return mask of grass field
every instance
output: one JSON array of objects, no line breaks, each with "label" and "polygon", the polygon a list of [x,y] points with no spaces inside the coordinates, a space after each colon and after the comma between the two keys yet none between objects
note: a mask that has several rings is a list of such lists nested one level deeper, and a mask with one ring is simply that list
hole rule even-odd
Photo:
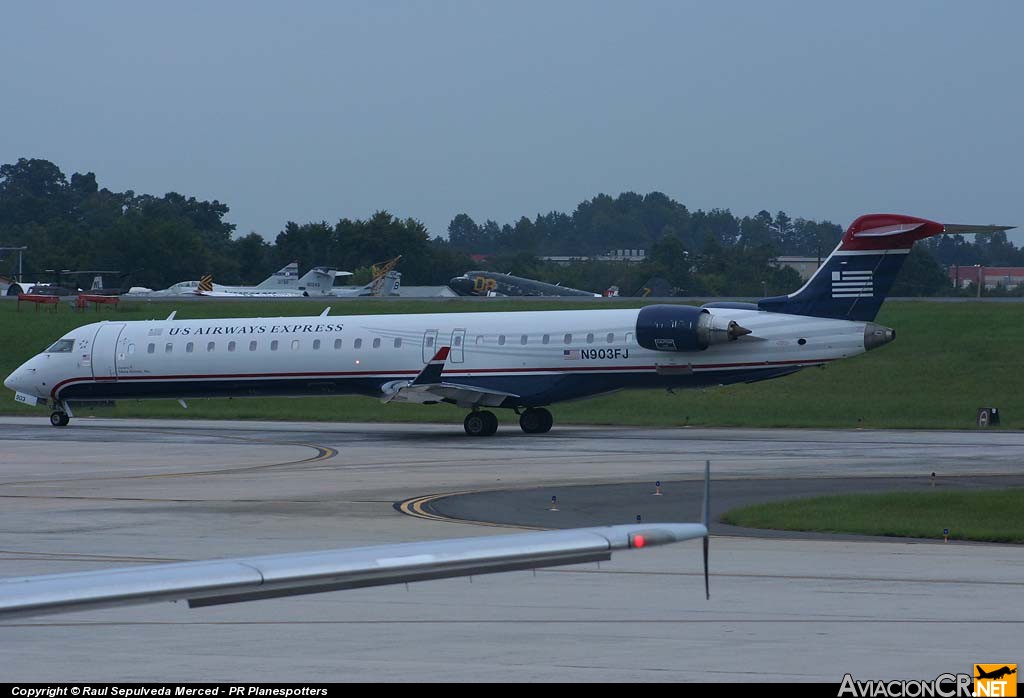
[{"label": "grass field", "polygon": [[[1024,305],[1009,304],[903,302],[886,304],[877,321],[898,330],[898,340],[882,349],[820,369],[808,369],[796,375],[756,384],[690,391],[630,391],[591,400],[554,405],[555,423],[581,423],[671,426],[684,425],[792,427],[973,428],[977,407],[995,406],[1001,409],[1003,428],[1024,428],[1024,396],[1020,352],[1024,339]],[[4,376],[73,327],[103,319],[131,320],[161,318],[176,309],[180,318],[315,315],[331,304],[335,314],[509,311],[587,307],[578,302],[543,301],[528,302],[493,299],[487,302],[462,300],[426,301],[337,300],[333,302],[291,301],[125,302],[121,312],[75,313],[62,306],[57,312],[24,308],[18,313],[15,302],[0,302],[0,375]],[[291,399],[192,400],[185,411],[175,401],[121,402],[116,407],[78,413],[114,416],[352,421],[416,421],[461,422],[463,411],[450,406],[386,405],[362,396]],[[0,414],[46,414],[45,410],[27,408],[14,402],[12,392],[1,390]],[[599,307],[638,307],[640,300],[601,301]],[[512,422],[511,412],[497,411],[501,422]]]},{"label": "grass field", "polygon": [[898,492],[875,495],[840,495],[756,505],[731,511],[722,517],[723,522],[744,527],[786,530],[942,539],[944,529],[949,529],[951,539],[1015,543],[1024,543],[1024,489],[1008,489],[1003,491],[920,493]]}]

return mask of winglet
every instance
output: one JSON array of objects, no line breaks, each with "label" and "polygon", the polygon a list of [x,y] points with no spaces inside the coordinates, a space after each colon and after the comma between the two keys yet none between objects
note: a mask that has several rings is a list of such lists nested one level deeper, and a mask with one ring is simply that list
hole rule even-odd
[{"label": "winglet", "polygon": [[414,379],[410,385],[424,385],[440,383],[444,365],[450,353],[450,346],[441,346],[417,377]]},{"label": "winglet", "polygon": [[705,474],[702,516],[701,520],[705,530],[705,534],[703,538],[703,555],[704,573],[706,592],[706,599],[710,600],[709,581],[709,567],[708,563],[709,551],[709,531],[710,503],[710,460],[706,460],[705,467]]}]

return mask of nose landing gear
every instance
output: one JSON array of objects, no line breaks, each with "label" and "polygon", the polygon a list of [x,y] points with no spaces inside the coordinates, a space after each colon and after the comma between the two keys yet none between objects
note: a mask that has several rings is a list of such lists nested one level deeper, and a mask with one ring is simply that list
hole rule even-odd
[{"label": "nose landing gear", "polygon": [[56,410],[51,413],[50,418],[51,425],[58,427],[63,427],[68,425],[70,420],[68,413],[60,410]]}]

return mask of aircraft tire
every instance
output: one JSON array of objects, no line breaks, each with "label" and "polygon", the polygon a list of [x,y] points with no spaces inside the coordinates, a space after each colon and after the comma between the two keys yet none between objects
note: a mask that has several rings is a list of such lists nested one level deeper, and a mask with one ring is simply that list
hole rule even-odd
[{"label": "aircraft tire", "polygon": [[529,408],[520,415],[520,427],[525,433],[532,434],[538,434],[547,433],[553,427],[553,418],[551,414],[547,409],[541,408]]},{"label": "aircraft tire", "polygon": [[67,413],[62,411],[53,411],[50,416],[50,421],[52,426],[59,427],[68,426],[70,419]]},{"label": "aircraft tire", "polygon": [[471,436],[485,436],[492,435],[497,429],[497,419],[491,412],[485,411],[475,411],[469,413],[464,420],[464,428],[467,434]]}]

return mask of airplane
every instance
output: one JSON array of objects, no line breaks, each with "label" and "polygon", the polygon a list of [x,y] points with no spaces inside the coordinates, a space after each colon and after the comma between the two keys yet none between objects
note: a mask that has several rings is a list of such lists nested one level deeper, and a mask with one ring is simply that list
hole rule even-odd
[{"label": "airplane", "polygon": [[[44,271],[52,275],[57,281],[47,283],[9,280],[2,286],[4,295],[30,294],[56,296],[71,296],[84,292],[77,285],[69,286],[63,284],[63,279],[68,276],[94,275],[91,288],[85,292],[95,295],[120,295],[121,288],[104,288],[102,275],[121,274],[118,271],[66,270],[49,269]],[[129,275],[122,273],[121,280]]]},{"label": "airplane", "polygon": [[993,679],[997,680],[1002,678],[1005,676],[1017,673],[1016,667],[1012,669],[1008,666],[1004,666],[991,672],[985,672],[984,670],[978,669],[978,675],[974,678],[983,679]]},{"label": "airplane", "polygon": [[487,271],[469,271],[462,275],[451,279],[448,285],[457,295],[470,296],[574,296],[598,297],[602,295],[594,293],[511,275]]},{"label": "airplane", "polygon": [[398,295],[401,273],[396,271],[389,271],[382,277],[374,279],[362,287],[333,287],[336,276],[351,276],[352,272],[340,272],[324,267],[314,267],[298,281],[298,285],[292,288],[264,289],[253,287],[237,287],[221,286],[214,283],[210,275],[204,276],[193,293],[197,295],[209,297],[242,297],[265,298],[306,297],[347,297],[385,295]]},{"label": "airplane", "polygon": [[[255,287],[233,287],[240,288],[264,290],[297,288],[299,282],[298,269],[298,262],[293,261],[273,274]],[[131,287],[128,292],[133,295],[160,296],[193,295],[200,285],[199,280],[179,282],[163,290],[154,290],[143,287]]]},{"label": "airplane", "polygon": [[799,291],[750,303],[714,302],[699,306],[656,304],[639,308],[328,317],[329,308],[316,317],[179,320],[106,321],[76,328],[19,367],[3,383],[26,405],[52,405],[51,425],[67,426],[75,400],[93,400],[354,394],[376,397],[385,402],[448,403],[469,410],[462,425],[469,436],[494,435],[499,420],[487,407],[514,410],[524,433],[544,434],[553,427],[552,404],[630,388],[693,388],[772,379],[874,350],[895,340],[896,331],[873,322],[914,242],[937,234],[993,232],[1011,227],[950,225],[897,214],[868,214],[855,220],[831,255]]},{"label": "airplane", "polygon": [[183,599],[193,608],[339,590],[611,560],[612,551],[651,547],[702,538],[703,566],[706,598],[710,600],[709,569],[710,461],[705,462],[701,521],[697,523],[660,523],[616,525],[430,541],[241,558],[183,562],[81,572],[0,579],[0,621],[42,615]]}]

